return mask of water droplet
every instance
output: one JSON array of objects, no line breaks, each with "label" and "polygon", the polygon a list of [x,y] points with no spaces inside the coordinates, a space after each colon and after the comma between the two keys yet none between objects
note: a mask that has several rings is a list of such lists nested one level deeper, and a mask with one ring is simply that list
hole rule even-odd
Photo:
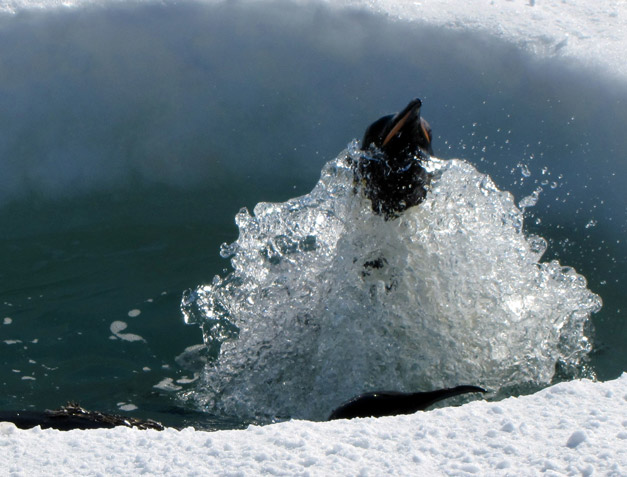
[{"label": "water droplet", "polygon": [[596,226],[598,222],[596,220],[592,219],[591,219],[585,226],[586,229],[591,228]]},{"label": "water droplet", "polygon": [[520,167],[521,173],[524,177],[530,177],[531,175],[531,173],[527,165],[522,163],[520,163],[516,166]]},{"label": "water droplet", "polygon": [[543,189],[539,187],[531,194],[521,199],[518,205],[520,209],[524,209],[526,208],[535,206]]}]

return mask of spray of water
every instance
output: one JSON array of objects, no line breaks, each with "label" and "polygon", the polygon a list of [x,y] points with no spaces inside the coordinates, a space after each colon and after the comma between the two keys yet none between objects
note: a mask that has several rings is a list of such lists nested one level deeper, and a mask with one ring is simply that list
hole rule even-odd
[{"label": "spray of water", "polygon": [[358,143],[353,141],[346,150],[324,167],[320,180],[310,194],[281,203],[259,203],[251,214],[243,208],[236,217],[239,239],[221,250],[224,257],[231,257],[233,272],[185,294],[182,307],[187,323],[200,323],[210,358],[197,387],[184,395],[211,411],[264,421],[285,417],[324,419],[336,405],[357,394],[378,389],[417,391],[466,384],[480,385],[496,392],[518,386],[547,384],[554,378],[557,368],[573,376],[581,372],[590,344],[584,332],[591,313],[600,310],[600,298],[588,290],[585,278],[556,261],[540,262],[547,243],[539,236],[527,236],[523,230],[523,215],[510,193],[498,190],[490,178],[462,160],[431,160],[428,165],[434,176],[426,201],[389,222],[373,214],[369,202],[355,183],[347,158],[359,156]]}]

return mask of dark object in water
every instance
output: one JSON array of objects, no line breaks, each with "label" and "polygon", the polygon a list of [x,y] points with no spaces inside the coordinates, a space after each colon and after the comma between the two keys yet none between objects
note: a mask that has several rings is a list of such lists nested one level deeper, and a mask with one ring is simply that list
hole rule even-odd
[{"label": "dark object in water", "polygon": [[430,126],[420,115],[421,99],[414,99],[399,113],[382,117],[368,127],[361,144],[364,155],[357,161],[352,163],[356,182],[363,184],[365,195],[371,200],[373,211],[389,220],[398,216],[405,210],[424,201],[431,176],[423,167],[423,161],[433,154],[431,143],[432,135]]},{"label": "dark object in water", "polygon": [[0,411],[0,422],[12,422],[20,429],[28,429],[39,426],[43,429],[50,428],[65,431],[79,429],[113,428],[119,426],[131,427],[144,430],[148,429],[163,430],[165,426],[153,420],[146,420],[103,413],[84,409],[75,403],[69,403],[57,410],[33,411]]},{"label": "dark object in water", "polygon": [[485,393],[485,389],[475,386],[463,385],[448,389],[444,389],[428,392],[406,393],[388,391],[367,393],[354,398],[345,403],[330,414],[329,420],[342,419],[350,419],[358,417],[379,417],[413,413],[424,410],[439,401],[462,394],[478,392]]}]

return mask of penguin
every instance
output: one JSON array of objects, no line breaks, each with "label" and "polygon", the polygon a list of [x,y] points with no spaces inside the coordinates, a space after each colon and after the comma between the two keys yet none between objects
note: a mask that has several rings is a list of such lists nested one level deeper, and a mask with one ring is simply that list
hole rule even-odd
[{"label": "penguin", "polygon": [[332,412],[328,420],[349,419],[360,417],[376,417],[409,414],[424,410],[435,403],[448,398],[467,393],[486,393],[485,389],[475,386],[463,385],[457,387],[426,392],[406,393],[386,391],[367,393],[356,397],[346,402]]},{"label": "penguin", "polygon": [[386,220],[394,219],[407,209],[421,203],[425,198],[431,178],[423,166],[424,161],[433,155],[432,142],[432,132],[429,123],[419,114],[423,102],[416,97],[403,110],[395,114],[383,116],[368,127],[361,142],[361,149],[363,153],[358,160],[351,162],[356,184],[362,184],[365,195],[371,201],[373,213],[384,216]]}]

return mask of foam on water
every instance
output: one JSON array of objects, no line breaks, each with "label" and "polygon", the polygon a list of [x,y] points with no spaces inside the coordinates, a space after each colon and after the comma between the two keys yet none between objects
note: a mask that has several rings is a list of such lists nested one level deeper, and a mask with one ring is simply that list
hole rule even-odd
[{"label": "foam on water", "polygon": [[197,387],[183,395],[212,411],[263,420],[278,417],[325,419],[333,408],[351,396],[374,389],[421,390],[464,384],[480,385],[497,392],[513,386],[550,383],[558,367],[573,375],[581,373],[590,344],[584,333],[590,314],[600,309],[601,299],[587,289],[585,278],[556,261],[540,262],[547,244],[541,237],[524,235],[522,214],[510,193],[498,190],[491,179],[463,160],[431,160],[435,180],[425,202],[389,222],[371,212],[370,203],[355,188],[347,157],[359,155],[357,141],[323,168],[321,179],[310,194],[281,203],[258,203],[252,215],[243,208],[235,219],[241,233],[235,243],[223,247],[222,255],[231,257],[233,272],[185,294],[182,305],[187,323],[200,323],[211,358]]}]

